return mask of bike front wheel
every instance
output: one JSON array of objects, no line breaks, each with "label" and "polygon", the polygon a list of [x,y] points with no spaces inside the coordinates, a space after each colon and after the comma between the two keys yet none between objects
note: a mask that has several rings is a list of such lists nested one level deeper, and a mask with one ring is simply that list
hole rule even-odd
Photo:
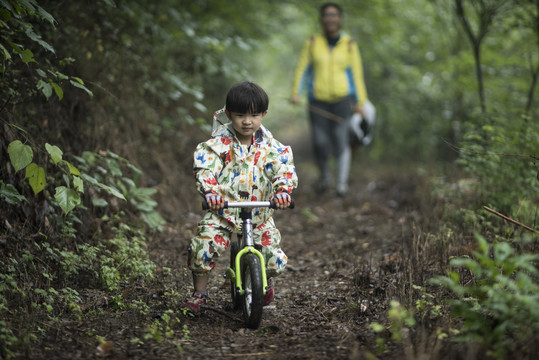
[{"label": "bike front wheel", "polygon": [[260,325],[262,317],[263,301],[263,285],[261,265],[259,258],[254,254],[250,253],[242,256],[241,266],[242,286],[244,290],[244,294],[242,296],[242,305],[245,322],[248,328],[257,329]]}]

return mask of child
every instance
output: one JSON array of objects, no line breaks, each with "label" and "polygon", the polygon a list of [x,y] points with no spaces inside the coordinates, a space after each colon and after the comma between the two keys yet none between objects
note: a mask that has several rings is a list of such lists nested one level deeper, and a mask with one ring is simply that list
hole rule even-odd
[{"label": "child", "polygon": [[[232,232],[241,222],[238,209],[224,209],[224,201],[261,201],[271,199],[276,202],[278,208],[285,209],[291,204],[290,192],[297,186],[297,178],[291,148],[283,145],[261,124],[267,112],[269,102],[267,94],[260,86],[250,82],[240,82],[231,87],[226,98],[225,113],[230,122],[215,129],[210,140],[197,145],[194,155],[194,173],[198,190],[205,198],[210,208],[198,225],[196,236],[192,239],[188,254],[188,266],[193,273],[194,294],[183,306],[194,314],[198,314],[206,301],[209,275],[215,264],[215,260],[228,248]],[[264,305],[268,305],[272,300],[274,295],[272,278],[283,273],[288,258],[280,248],[280,232],[276,227],[272,218],[273,210],[266,208],[258,208],[253,211],[253,235],[256,244],[262,246],[261,251],[266,261],[269,291],[264,297]]]}]

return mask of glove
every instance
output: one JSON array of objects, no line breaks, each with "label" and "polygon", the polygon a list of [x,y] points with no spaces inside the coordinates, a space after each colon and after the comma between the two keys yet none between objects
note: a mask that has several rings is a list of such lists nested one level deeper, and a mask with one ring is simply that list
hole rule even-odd
[{"label": "glove", "polygon": [[285,208],[289,206],[291,201],[291,197],[289,193],[283,190],[279,190],[276,194],[274,198],[274,201],[279,208]]},{"label": "glove", "polygon": [[205,194],[205,198],[211,210],[212,209],[220,208],[221,205],[225,203],[222,197],[216,193],[212,191]]}]

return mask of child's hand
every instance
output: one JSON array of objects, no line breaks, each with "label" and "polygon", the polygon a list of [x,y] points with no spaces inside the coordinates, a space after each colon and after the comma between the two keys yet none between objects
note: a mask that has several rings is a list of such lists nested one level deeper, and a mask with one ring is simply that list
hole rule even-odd
[{"label": "child's hand", "polygon": [[285,209],[289,207],[291,203],[291,196],[285,191],[281,191],[277,192],[274,198],[274,201],[278,209]]},{"label": "child's hand", "polygon": [[225,204],[224,200],[221,196],[214,192],[209,192],[205,194],[205,198],[210,210],[217,211],[221,210],[223,209]]}]

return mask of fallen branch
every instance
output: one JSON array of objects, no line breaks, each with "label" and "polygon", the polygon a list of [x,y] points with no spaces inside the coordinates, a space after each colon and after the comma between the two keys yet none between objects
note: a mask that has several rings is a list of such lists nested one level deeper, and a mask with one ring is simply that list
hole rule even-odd
[{"label": "fallen branch", "polygon": [[246,353],[242,354],[240,353],[228,354],[224,354],[225,357],[245,357],[262,356],[271,355],[274,353],[272,352],[259,352],[255,353]]},{"label": "fallen branch", "polygon": [[343,118],[339,116],[327,111],[317,107],[310,104],[308,104],[308,109],[313,112],[323,116],[338,123],[342,123],[344,120]]},{"label": "fallen branch", "polygon": [[515,157],[530,158],[534,160],[539,160],[539,156],[535,155],[510,154],[505,153],[485,152],[480,152],[469,150],[464,150],[453,144],[444,139],[441,140],[450,148],[456,152],[461,153],[465,153],[479,155],[501,156],[510,157]]},{"label": "fallen branch", "polygon": [[232,320],[237,321],[235,322],[240,322],[242,321],[238,318],[233,316],[221,309],[220,308],[206,305],[202,305],[201,308],[203,309],[210,310],[225,316]]},{"label": "fallen branch", "polygon": [[484,209],[504,219],[505,220],[510,222],[521,227],[525,228],[525,229],[535,233],[539,233],[539,231],[518,222],[486,206],[483,206]]}]

